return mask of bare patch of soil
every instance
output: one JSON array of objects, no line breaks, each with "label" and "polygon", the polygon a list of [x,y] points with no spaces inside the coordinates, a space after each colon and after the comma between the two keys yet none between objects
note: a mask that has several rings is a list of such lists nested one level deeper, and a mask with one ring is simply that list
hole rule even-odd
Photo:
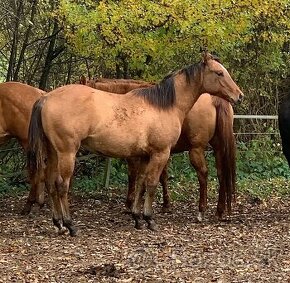
[{"label": "bare patch of soil", "polygon": [[196,206],[192,201],[174,203],[173,214],[162,214],[158,204],[155,217],[159,227],[159,232],[152,232],[145,228],[141,230],[134,229],[132,218],[124,213],[124,200],[119,197],[107,199],[82,198],[75,196],[71,199],[73,218],[80,229],[80,233],[76,238],[65,235],[58,236],[53,227],[49,208],[45,207],[40,211],[35,208],[30,216],[21,216],[19,212],[24,201],[23,197],[14,198],[8,197],[0,199],[0,282],[220,282],[290,282],[290,223],[289,219],[290,201],[278,199],[273,199],[265,204],[254,200],[240,201],[235,205],[231,222],[217,222],[214,217],[215,207],[209,207],[206,220],[202,225],[195,220]]}]

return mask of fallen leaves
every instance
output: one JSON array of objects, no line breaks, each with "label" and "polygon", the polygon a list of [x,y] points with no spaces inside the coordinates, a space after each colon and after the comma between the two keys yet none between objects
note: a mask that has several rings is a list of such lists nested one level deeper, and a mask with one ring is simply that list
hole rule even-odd
[{"label": "fallen leaves", "polygon": [[156,220],[160,228],[159,232],[154,232],[144,229],[140,231],[133,229],[133,222],[130,216],[122,213],[124,208],[121,201],[85,199],[74,197],[72,205],[73,217],[81,230],[79,237],[71,238],[67,234],[59,236],[55,233],[50,220],[51,214],[47,207],[43,210],[34,212],[30,217],[19,216],[21,203],[19,199],[8,198],[0,199],[0,282],[155,282],[217,282],[221,283],[234,282],[287,282],[290,277],[289,259],[290,245],[290,224],[289,219],[290,201],[277,199],[264,205],[243,201],[238,203],[230,222],[217,222],[214,218],[214,207],[210,207],[204,223],[197,223],[193,220],[194,206],[187,202],[174,203],[173,214],[156,213]]}]

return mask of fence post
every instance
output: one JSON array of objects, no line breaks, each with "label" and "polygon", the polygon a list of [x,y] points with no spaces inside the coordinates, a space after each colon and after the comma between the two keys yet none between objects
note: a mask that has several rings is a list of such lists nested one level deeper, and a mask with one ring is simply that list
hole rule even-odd
[{"label": "fence post", "polygon": [[111,166],[111,158],[107,157],[106,160],[105,167],[104,182],[104,186],[107,190],[109,187],[110,178]]}]

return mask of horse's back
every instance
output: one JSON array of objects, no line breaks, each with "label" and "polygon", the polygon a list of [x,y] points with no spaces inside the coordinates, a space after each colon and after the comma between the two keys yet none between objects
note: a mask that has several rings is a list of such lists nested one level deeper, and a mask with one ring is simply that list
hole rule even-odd
[{"label": "horse's back", "polygon": [[39,89],[33,87],[26,84],[21,83],[17,82],[6,82],[0,84],[0,136],[13,136],[21,140],[22,143],[26,141],[27,137],[28,126],[30,118],[32,107],[34,103],[44,92]]},{"label": "horse's back", "polygon": [[278,121],[280,134],[282,142],[282,146],[283,152],[290,166],[290,94],[286,97],[285,97],[279,107],[278,114]]}]

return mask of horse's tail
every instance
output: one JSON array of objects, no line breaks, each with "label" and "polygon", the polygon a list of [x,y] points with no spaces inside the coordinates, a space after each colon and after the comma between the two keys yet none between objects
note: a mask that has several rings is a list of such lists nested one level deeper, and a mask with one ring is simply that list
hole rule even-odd
[{"label": "horse's tail", "polygon": [[235,199],[236,195],[236,146],[234,134],[233,129],[233,113],[231,104],[225,100],[218,97],[212,96],[213,103],[216,108],[217,117],[216,118],[216,128],[215,135],[218,140],[221,151],[222,166],[221,170],[222,178],[222,182],[221,186],[224,186],[226,189],[226,194],[227,208],[229,215],[231,212],[231,207],[232,199],[236,200]]},{"label": "horse's tail", "polygon": [[42,123],[42,119],[41,114],[43,106],[48,96],[44,96],[37,100],[34,104],[32,110],[30,123],[29,127],[28,138],[28,142],[27,159],[28,169],[31,176],[35,176],[36,173],[44,169],[45,165],[45,161],[47,154],[47,139],[44,132]]}]

